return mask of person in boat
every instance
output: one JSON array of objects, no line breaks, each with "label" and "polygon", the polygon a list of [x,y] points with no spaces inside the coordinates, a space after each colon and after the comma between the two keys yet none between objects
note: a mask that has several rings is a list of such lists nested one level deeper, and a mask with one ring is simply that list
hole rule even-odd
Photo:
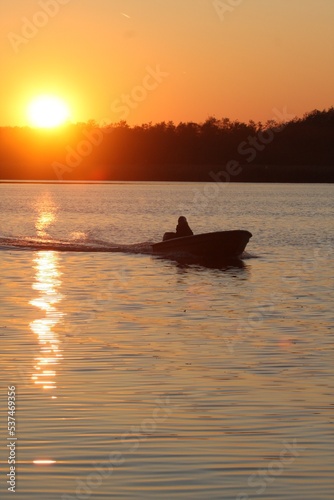
[{"label": "person in boat", "polygon": [[178,220],[178,223],[176,227],[176,236],[179,237],[189,236],[193,235],[193,232],[189,226],[187,219],[183,216],[180,216]]},{"label": "person in boat", "polygon": [[170,239],[182,237],[189,236],[193,235],[193,232],[190,227],[187,220],[185,216],[180,216],[178,220],[178,223],[176,227],[176,232],[169,232],[165,233],[163,237],[163,241]]}]

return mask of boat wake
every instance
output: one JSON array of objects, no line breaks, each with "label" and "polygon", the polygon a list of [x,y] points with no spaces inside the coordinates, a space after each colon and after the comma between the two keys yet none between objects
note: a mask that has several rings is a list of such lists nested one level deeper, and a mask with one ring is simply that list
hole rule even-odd
[{"label": "boat wake", "polygon": [[0,238],[0,250],[15,250],[38,251],[50,251],[73,252],[114,252],[146,254],[152,254],[152,244],[155,242],[143,242],[135,244],[119,244],[97,240],[73,241],[74,240],[64,241],[49,239],[19,238],[12,238]]},{"label": "boat wake", "polygon": [[234,267],[244,268],[245,266],[241,259],[249,259],[255,257],[244,251],[240,258],[225,260],[206,259],[177,250],[166,255],[157,255],[154,251],[152,246],[156,242],[148,241],[132,244],[121,244],[90,238],[86,236],[85,239],[58,240],[50,238],[41,238],[23,237],[19,238],[11,237],[0,237],[0,251],[29,251],[33,252],[40,251],[44,251],[92,253],[117,253],[132,254],[153,255],[157,259],[173,261],[182,266],[197,265],[221,269],[224,268]]},{"label": "boat wake", "polygon": [[246,251],[244,251],[240,257],[242,260],[255,259],[260,257],[256,255],[248,252]]}]

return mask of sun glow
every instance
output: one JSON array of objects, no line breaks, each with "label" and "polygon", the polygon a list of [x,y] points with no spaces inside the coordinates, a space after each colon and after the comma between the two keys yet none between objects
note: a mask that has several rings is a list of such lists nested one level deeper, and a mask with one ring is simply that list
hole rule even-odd
[{"label": "sun glow", "polygon": [[30,124],[35,127],[42,128],[51,128],[59,126],[65,123],[69,119],[70,113],[67,104],[61,99],[55,96],[50,96],[44,95],[36,98],[31,102],[28,108],[28,116]]}]

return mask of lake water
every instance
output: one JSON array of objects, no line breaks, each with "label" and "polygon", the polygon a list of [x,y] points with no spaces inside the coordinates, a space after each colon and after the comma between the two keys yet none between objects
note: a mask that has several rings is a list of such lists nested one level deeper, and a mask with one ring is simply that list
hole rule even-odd
[{"label": "lake water", "polygon": [[[0,292],[1,308],[0,331],[1,360],[0,383],[0,498],[10,497],[7,487],[8,462],[7,386],[16,386],[16,498],[24,500],[118,499],[235,500],[333,500],[334,477],[333,328],[333,223],[334,185],[319,185],[160,183],[65,184],[0,184]],[[194,233],[231,229],[248,229],[252,234],[242,267],[209,268],[158,258],[150,254],[150,243],[159,241],[165,231],[175,230],[177,216],[186,215]]]}]

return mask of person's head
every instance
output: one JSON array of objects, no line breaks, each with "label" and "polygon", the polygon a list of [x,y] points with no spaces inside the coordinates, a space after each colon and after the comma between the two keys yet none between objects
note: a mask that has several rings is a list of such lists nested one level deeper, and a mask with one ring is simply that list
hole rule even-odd
[{"label": "person's head", "polygon": [[180,216],[178,220],[178,223],[182,225],[187,224],[187,220],[185,216]]}]

